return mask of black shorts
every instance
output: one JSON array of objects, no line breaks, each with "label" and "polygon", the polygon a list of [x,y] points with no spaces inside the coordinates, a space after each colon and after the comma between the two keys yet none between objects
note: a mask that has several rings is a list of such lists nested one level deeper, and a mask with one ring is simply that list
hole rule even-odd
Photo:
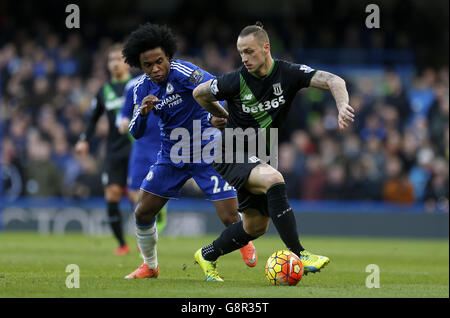
[{"label": "black shorts", "polygon": [[231,185],[236,189],[239,207],[239,213],[251,208],[258,210],[263,215],[268,216],[267,197],[265,194],[257,195],[250,193],[244,186],[247,181],[251,171],[254,168],[263,162],[258,161],[256,162],[234,163],[213,163],[215,170]]},{"label": "black shorts", "polygon": [[125,187],[127,184],[127,180],[128,166],[129,156],[125,157],[115,158],[107,155],[103,165],[102,173],[101,178],[102,176],[102,183],[104,187],[109,185],[116,184]]}]

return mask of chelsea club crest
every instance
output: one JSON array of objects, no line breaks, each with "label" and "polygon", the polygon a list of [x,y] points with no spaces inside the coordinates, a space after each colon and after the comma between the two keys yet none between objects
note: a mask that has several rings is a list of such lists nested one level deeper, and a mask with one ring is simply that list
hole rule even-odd
[{"label": "chelsea club crest", "polygon": [[169,82],[168,84],[167,82],[166,90],[166,94],[172,94],[174,92],[174,88],[172,84]]},{"label": "chelsea club crest", "polygon": [[147,175],[146,178],[147,181],[149,181],[153,179],[154,174],[152,170],[150,170]]}]

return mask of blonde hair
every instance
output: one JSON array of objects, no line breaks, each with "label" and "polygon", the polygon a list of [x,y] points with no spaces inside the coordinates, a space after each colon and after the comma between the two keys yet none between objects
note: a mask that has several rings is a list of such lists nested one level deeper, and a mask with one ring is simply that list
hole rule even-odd
[{"label": "blonde hair", "polygon": [[269,42],[269,38],[267,33],[263,27],[263,26],[262,22],[258,21],[253,25],[246,26],[240,33],[238,37],[242,37],[247,36],[251,34],[259,41],[263,43]]}]

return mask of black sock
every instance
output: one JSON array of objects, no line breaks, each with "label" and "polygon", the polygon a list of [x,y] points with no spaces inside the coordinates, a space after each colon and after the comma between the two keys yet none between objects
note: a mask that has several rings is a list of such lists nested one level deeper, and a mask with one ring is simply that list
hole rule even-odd
[{"label": "black sock", "polygon": [[202,248],[202,255],[205,260],[211,261],[215,261],[219,256],[224,255],[233,251],[241,248],[247,245],[250,241],[256,238],[248,234],[244,230],[242,221],[238,222],[234,223],[225,229],[217,239],[212,243]]},{"label": "black sock", "polygon": [[119,204],[116,202],[107,202],[107,210],[109,219],[108,220],[112,231],[114,235],[119,242],[120,246],[123,246],[125,243],[123,236],[121,220],[121,215],[119,209]]},{"label": "black sock", "polygon": [[285,183],[277,183],[269,188],[266,194],[267,195],[268,209],[269,214],[282,240],[290,251],[291,251],[300,257],[300,252],[304,250],[304,249],[300,243],[298,236],[297,227],[295,216],[288,202]]}]

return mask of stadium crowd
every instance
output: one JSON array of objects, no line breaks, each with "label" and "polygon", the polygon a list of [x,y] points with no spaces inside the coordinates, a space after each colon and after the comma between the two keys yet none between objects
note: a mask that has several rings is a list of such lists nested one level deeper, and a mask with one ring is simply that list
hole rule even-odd
[{"label": "stadium crowd", "polygon": [[[425,202],[429,212],[448,211],[449,171],[449,80],[448,65],[439,69],[425,68],[417,71],[411,78],[405,79],[393,68],[385,67],[380,82],[368,74],[355,78],[345,78],[350,94],[350,105],[357,109],[357,119],[352,128],[344,132],[337,131],[337,112],[331,94],[314,89],[304,90],[298,94],[280,138],[279,157],[279,168],[287,181],[289,198],[294,199],[317,200],[368,200],[404,203]],[[16,32],[15,41],[4,42],[0,47],[0,64],[2,137],[1,158],[4,193],[11,201],[20,196],[38,197],[57,196],[83,198],[103,195],[99,166],[105,151],[105,139],[108,129],[106,118],[102,118],[97,126],[96,136],[91,145],[91,154],[86,157],[77,157],[73,148],[86,122],[91,100],[108,76],[105,65],[105,51],[114,41],[107,37],[101,38],[93,49],[86,48],[80,35],[74,32],[64,38],[43,26],[39,37],[32,37],[25,32]],[[230,71],[241,64],[234,46],[233,34],[225,28],[217,30],[219,38],[229,44],[220,48],[217,42],[207,40],[209,29],[206,25],[197,32],[205,39],[196,51],[191,48],[192,43],[184,35],[179,35],[179,57],[190,61],[217,75]],[[271,34],[277,57],[291,59],[290,51],[281,45],[286,39]],[[347,45],[357,45],[354,35],[349,31]],[[191,182],[191,188],[185,189],[188,195],[199,195]],[[288,43],[295,47],[296,36],[301,33],[292,32],[293,36]],[[330,37],[325,32],[321,37],[324,48]],[[404,39],[400,33],[397,42],[404,45]],[[380,41],[375,38],[374,45]]]}]

